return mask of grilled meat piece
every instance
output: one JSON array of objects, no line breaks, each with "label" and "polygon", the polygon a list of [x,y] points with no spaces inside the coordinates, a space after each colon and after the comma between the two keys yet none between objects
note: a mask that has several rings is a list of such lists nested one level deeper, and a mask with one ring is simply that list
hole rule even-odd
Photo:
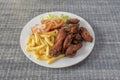
[{"label": "grilled meat piece", "polygon": [[81,35],[78,33],[77,34],[76,33],[74,38],[79,41],[83,40],[82,39]]},{"label": "grilled meat piece", "polygon": [[82,47],[82,43],[78,43],[80,44],[73,44],[75,45],[71,44],[66,50],[65,55],[69,57],[73,57],[76,53],[78,49]]},{"label": "grilled meat piece", "polygon": [[72,42],[72,44],[78,44],[80,41],[74,39]]},{"label": "grilled meat piece", "polygon": [[77,34],[73,34],[72,44],[73,42],[73,44],[77,44],[82,41],[82,38],[80,34],[78,32]]},{"label": "grilled meat piece", "polygon": [[61,53],[64,39],[65,39],[66,35],[66,33],[64,29],[61,29],[58,34],[56,38],[56,40],[55,44],[50,50],[50,55],[53,56],[57,56]]},{"label": "grilled meat piece", "polygon": [[92,42],[93,40],[93,38],[90,34],[86,28],[82,27],[80,27],[80,33],[82,37],[85,41]]},{"label": "grilled meat piece", "polygon": [[74,33],[72,34],[77,33],[78,33],[79,29],[79,25],[77,24],[75,24],[71,26],[70,29],[69,33]]},{"label": "grilled meat piece", "polygon": [[55,42],[55,43],[60,40],[60,41],[64,38],[65,38],[67,34],[65,30],[66,29],[60,29],[56,37]]},{"label": "grilled meat piece", "polygon": [[59,42],[58,40],[56,44],[55,42],[55,44],[50,50],[50,55],[53,56],[58,56],[61,52],[62,48],[62,44],[63,42],[59,40]]},{"label": "grilled meat piece", "polygon": [[72,19],[69,19],[65,22],[68,24],[78,24],[80,20],[79,20],[75,18],[70,18]]},{"label": "grilled meat piece", "polygon": [[65,38],[63,45],[63,53],[66,49],[67,48],[71,45],[72,37],[70,34]]},{"label": "grilled meat piece", "polygon": [[68,34],[70,31],[70,27],[66,27],[68,28],[65,28],[65,30]]}]

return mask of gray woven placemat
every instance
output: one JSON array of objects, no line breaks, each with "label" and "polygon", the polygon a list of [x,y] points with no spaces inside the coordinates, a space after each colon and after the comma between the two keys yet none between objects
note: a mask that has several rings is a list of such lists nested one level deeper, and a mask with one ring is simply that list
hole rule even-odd
[{"label": "gray woven placemat", "polygon": [[[0,0],[0,80],[120,80],[120,0]],[[74,66],[66,68],[58,69],[53,69],[42,67],[32,62],[25,56],[21,50],[19,43],[19,39],[20,33],[23,27],[29,20],[38,15],[42,13],[48,12],[49,11],[62,11],[71,12],[80,16],[86,19],[92,26],[95,32],[96,38],[96,43],[94,48],[91,54],[87,59],[80,63]]]}]

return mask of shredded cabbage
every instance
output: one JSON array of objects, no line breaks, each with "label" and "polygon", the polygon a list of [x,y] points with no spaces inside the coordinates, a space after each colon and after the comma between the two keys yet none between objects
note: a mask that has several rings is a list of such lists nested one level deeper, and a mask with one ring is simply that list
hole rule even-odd
[{"label": "shredded cabbage", "polygon": [[53,14],[49,14],[45,16],[42,16],[42,19],[52,19],[57,18],[65,20],[69,19],[70,17],[67,15],[62,14],[58,15]]}]

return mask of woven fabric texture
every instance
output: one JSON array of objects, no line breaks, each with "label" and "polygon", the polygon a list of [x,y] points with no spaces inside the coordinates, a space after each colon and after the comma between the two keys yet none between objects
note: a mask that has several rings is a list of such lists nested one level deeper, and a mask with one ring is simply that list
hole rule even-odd
[{"label": "woven fabric texture", "polygon": [[[120,0],[0,0],[0,80],[120,80]],[[91,25],[93,28],[95,32],[96,40],[95,46],[90,56],[82,62],[76,65],[67,68],[53,69],[42,67],[30,61],[23,53],[20,47],[19,41],[20,33],[25,24],[34,17],[43,13],[47,12],[51,12],[52,11],[61,11],[70,12],[78,15],[82,17],[88,21]]]}]

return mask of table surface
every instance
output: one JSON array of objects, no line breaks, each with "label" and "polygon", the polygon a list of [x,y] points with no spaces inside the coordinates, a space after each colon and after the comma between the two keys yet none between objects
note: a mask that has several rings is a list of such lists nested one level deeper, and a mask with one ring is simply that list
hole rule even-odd
[{"label": "table surface", "polygon": [[[120,0],[0,0],[0,80],[120,80]],[[96,38],[96,43],[94,48],[90,56],[82,62],[76,65],[67,68],[53,69],[42,67],[30,61],[23,53],[20,47],[19,41],[20,37],[20,33],[25,24],[34,17],[38,15],[50,11],[64,11],[73,13],[78,15],[82,17],[88,21],[92,26],[95,32]]]}]

